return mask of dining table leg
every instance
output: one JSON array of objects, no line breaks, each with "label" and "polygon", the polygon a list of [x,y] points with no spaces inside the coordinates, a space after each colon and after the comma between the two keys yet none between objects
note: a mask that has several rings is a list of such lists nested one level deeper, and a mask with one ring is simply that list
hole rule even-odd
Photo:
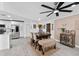
[{"label": "dining table leg", "polygon": [[41,51],[44,56],[44,50],[42,46],[40,44],[39,46],[39,51]]},{"label": "dining table leg", "polygon": [[56,43],[54,46],[55,50],[56,48]]},{"label": "dining table leg", "polygon": [[44,48],[42,46],[42,52],[43,56],[45,53],[44,52]]}]

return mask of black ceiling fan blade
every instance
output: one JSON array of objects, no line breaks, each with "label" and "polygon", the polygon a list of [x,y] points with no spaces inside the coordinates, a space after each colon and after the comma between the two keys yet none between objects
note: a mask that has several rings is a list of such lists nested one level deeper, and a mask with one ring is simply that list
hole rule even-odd
[{"label": "black ceiling fan blade", "polygon": [[55,9],[46,5],[40,5],[43,7],[53,10],[55,10]]},{"label": "black ceiling fan blade", "polygon": [[74,2],[75,5],[79,4],[79,2]]},{"label": "black ceiling fan blade", "polygon": [[59,16],[59,13],[56,13],[56,16]]},{"label": "black ceiling fan blade", "polygon": [[51,13],[47,15],[47,17],[51,15],[52,14],[54,13],[52,11]]},{"label": "black ceiling fan blade", "polygon": [[59,8],[62,9],[70,7],[75,4],[79,4],[75,2],[73,3],[72,3],[63,7]]},{"label": "black ceiling fan blade", "polygon": [[52,12],[53,11],[44,11],[46,12],[41,12],[40,14]]},{"label": "black ceiling fan blade", "polygon": [[58,10],[61,12],[72,12],[72,10]]},{"label": "black ceiling fan blade", "polygon": [[57,5],[57,9],[58,9],[65,3],[63,2],[59,2],[58,7]]}]

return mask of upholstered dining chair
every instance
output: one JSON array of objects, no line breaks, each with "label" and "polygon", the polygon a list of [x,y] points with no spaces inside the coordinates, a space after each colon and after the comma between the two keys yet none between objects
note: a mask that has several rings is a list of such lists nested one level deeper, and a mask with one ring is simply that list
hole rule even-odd
[{"label": "upholstered dining chair", "polygon": [[34,46],[35,44],[34,45],[35,42],[34,37],[32,32],[31,34],[31,45]]},{"label": "upholstered dining chair", "polygon": [[35,43],[34,41],[35,45],[35,49],[38,49],[39,46],[38,41],[39,41],[36,36],[36,33],[33,34],[34,39]]}]

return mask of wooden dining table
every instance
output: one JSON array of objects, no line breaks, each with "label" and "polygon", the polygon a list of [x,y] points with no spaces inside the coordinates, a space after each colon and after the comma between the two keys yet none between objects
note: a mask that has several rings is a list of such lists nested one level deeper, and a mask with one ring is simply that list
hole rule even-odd
[{"label": "wooden dining table", "polygon": [[51,34],[49,33],[45,33],[41,34],[38,34],[36,35],[37,39],[42,40],[42,39],[46,39],[50,38]]},{"label": "wooden dining table", "polygon": [[42,40],[39,40],[38,42],[41,47],[40,47],[42,50],[42,54],[46,53],[45,52],[45,49],[48,48],[52,47],[56,48],[56,44],[55,40],[51,39],[46,39]]}]

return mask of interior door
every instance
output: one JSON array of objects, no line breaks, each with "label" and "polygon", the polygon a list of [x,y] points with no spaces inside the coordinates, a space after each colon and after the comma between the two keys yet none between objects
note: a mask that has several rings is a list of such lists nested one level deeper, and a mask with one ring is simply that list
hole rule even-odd
[{"label": "interior door", "polygon": [[17,26],[15,28],[17,33],[18,31],[19,33],[19,26]]},{"label": "interior door", "polygon": [[52,33],[51,32],[51,25],[52,24],[48,23],[46,25],[46,32]]}]

